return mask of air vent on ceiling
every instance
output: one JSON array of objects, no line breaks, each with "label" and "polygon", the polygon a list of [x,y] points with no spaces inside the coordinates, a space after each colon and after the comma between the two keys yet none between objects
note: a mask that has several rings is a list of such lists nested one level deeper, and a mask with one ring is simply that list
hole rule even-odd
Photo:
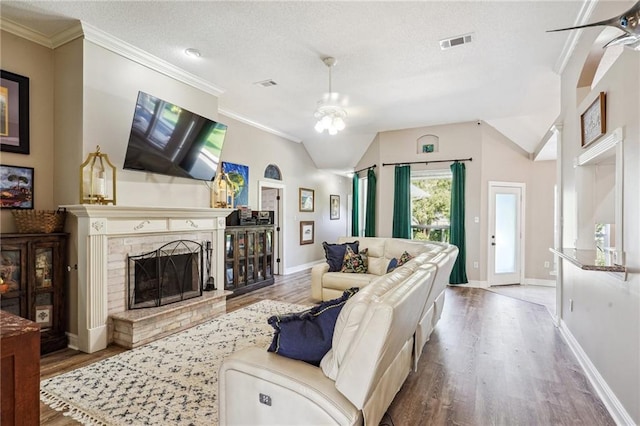
[{"label": "air vent on ceiling", "polygon": [[445,50],[454,47],[460,46],[471,42],[473,33],[464,35],[458,36],[452,38],[440,40],[440,49]]},{"label": "air vent on ceiling", "polygon": [[277,85],[277,83],[271,79],[261,81],[253,83],[262,87],[268,87]]}]

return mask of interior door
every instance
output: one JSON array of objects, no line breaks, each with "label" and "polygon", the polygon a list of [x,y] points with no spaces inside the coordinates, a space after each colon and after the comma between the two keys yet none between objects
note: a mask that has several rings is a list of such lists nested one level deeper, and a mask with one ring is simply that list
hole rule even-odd
[{"label": "interior door", "polygon": [[271,186],[261,186],[260,189],[261,193],[260,202],[260,206],[261,210],[270,210],[274,211],[274,222],[273,247],[274,264],[273,274],[276,275],[282,274],[281,268],[282,260],[282,224],[283,218],[281,213],[283,202],[283,189],[280,185],[274,184]]},{"label": "interior door", "polygon": [[489,247],[488,285],[520,284],[522,280],[523,262],[523,232],[522,228],[523,220],[523,200],[524,184],[516,183],[506,183],[489,182]]}]

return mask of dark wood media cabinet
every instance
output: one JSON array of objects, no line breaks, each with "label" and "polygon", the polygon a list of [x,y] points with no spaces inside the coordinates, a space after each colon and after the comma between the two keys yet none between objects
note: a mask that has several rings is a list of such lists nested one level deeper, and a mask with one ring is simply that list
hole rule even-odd
[{"label": "dark wood media cabinet", "polygon": [[273,247],[274,225],[247,225],[245,226],[227,226],[225,233],[225,273],[224,288],[234,292],[229,297],[236,296],[274,283],[273,268],[274,258]]}]

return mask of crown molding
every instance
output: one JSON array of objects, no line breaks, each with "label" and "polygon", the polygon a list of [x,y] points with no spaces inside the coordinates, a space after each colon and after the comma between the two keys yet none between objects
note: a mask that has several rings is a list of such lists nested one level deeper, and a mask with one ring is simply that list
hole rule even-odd
[{"label": "crown molding", "polygon": [[218,109],[220,114],[226,116],[254,127],[272,134],[279,136],[296,143],[300,143],[303,141],[301,139],[294,136],[272,128],[261,124],[241,115],[231,111],[221,108]]},{"label": "crown molding", "polygon": [[0,18],[0,29],[35,43],[51,49],[57,48],[71,41],[81,37],[90,42],[153,70],[217,97],[223,94],[225,90],[207,81],[142,50],[84,22],[80,22],[61,32],[51,37],[4,18]]},{"label": "crown molding", "polygon": [[[571,30],[569,37],[565,42],[563,49],[554,67],[554,72],[560,75],[562,74],[569,60],[574,52],[580,37],[582,35],[583,29]],[[584,0],[582,6],[574,23],[572,26],[578,26],[587,24],[599,0],[592,1],[590,0]]]},{"label": "crown molding", "polygon": [[27,40],[43,46],[49,48],[53,48],[51,40],[48,36],[7,19],[0,16],[0,30],[10,33]]},{"label": "crown molding", "polygon": [[104,48],[158,72],[215,96],[221,96],[225,90],[213,84],[149,53],[115,37],[84,22],[81,22],[83,32],[85,40]]}]

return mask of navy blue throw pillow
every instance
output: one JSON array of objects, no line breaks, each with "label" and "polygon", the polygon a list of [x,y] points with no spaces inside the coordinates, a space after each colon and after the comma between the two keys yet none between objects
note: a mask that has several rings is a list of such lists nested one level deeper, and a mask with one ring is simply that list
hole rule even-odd
[{"label": "navy blue throw pillow", "polygon": [[350,288],[339,298],[323,302],[306,311],[284,315],[276,315],[269,318],[268,322],[275,330],[273,339],[268,351],[290,358],[303,361],[319,367],[321,360],[332,346],[332,339],[336,321],[341,310],[347,300],[357,292],[359,288]]},{"label": "navy blue throw pillow", "polygon": [[342,268],[344,257],[346,250],[347,244],[357,255],[358,251],[359,241],[353,241],[355,242],[340,244],[332,244],[324,242],[322,244],[325,251],[326,260],[329,265],[329,272],[340,272]]},{"label": "navy blue throw pillow", "polygon": [[392,258],[389,263],[387,269],[386,273],[392,272],[398,265],[398,259],[394,258]]}]

